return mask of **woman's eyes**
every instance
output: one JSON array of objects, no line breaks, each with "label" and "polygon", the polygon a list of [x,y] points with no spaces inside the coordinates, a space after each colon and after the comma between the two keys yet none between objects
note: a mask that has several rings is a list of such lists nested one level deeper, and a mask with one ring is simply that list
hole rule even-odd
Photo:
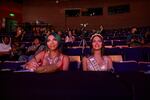
[{"label": "woman's eyes", "polygon": [[48,43],[50,40],[47,40]]},{"label": "woman's eyes", "polygon": [[58,41],[55,39],[51,39],[53,40],[47,40],[47,42],[54,41]]},{"label": "woman's eyes", "polygon": [[93,40],[93,42],[103,42],[100,40]]},{"label": "woman's eyes", "polygon": [[53,39],[53,41],[58,41],[55,39]]}]

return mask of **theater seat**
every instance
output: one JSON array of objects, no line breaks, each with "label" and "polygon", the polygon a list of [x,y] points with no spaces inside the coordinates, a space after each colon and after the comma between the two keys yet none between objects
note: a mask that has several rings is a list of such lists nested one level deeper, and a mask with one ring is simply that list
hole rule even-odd
[{"label": "theater seat", "polygon": [[139,69],[141,72],[146,72],[150,71],[150,62],[146,62],[140,61],[139,63],[138,61]]},{"label": "theater seat", "polygon": [[71,56],[77,56],[82,55],[82,48],[67,48],[64,52],[64,54]]},{"label": "theater seat", "polygon": [[1,65],[0,69],[3,70],[8,69],[13,71],[23,69],[21,65],[25,64],[25,61],[5,61],[1,63]]},{"label": "theater seat", "polygon": [[144,57],[144,51],[143,53],[144,48],[136,47],[132,47],[130,48],[124,48],[123,51],[124,56],[124,60],[128,60],[126,61],[130,60],[141,61],[143,61]]},{"label": "theater seat", "polygon": [[76,71],[81,69],[81,57],[79,56],[69,56],[70,60],[69,71]]},{"label": "theater seat", "polygon": [[135,72],[139,71],[138,64],[136,61],[122,61],[120,62],[113,62],[114,71],[118,73],[123,72]]},{"label": "theater seat", "polygon": [[109,56],[112,60],[114,62],[119,62],[123,61],[122,55],[109,55]]}]

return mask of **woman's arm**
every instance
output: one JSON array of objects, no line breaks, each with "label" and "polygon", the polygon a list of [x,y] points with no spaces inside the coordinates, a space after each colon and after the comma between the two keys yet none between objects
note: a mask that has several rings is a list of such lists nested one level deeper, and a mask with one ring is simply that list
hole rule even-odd
[{"label": "woman's arm", "polygon": [[83,57],[82,62],[83,71],[88,71],[87,64],[87,58],[85,57]]},{"label": "woman's arm", "polygon": [[54,72],[59,69],[58,65],[57,67],[56,64],[50,64],[52,65],[47,65],[41,66],[37,68],[36,68],[35,72],[40,73],[49,73]]},{"label": "woman's arm", "polygon": [[69,66],[70,60],[68,56],[64,55],[63,62],[62,61],[63,65],[63,71],[67,71],[69,68]]},{"label": "woman's arm", "polygon": [[[40,73],[49,73],[57,71],[59,69],[60,69],[61,66],[63,71],[67,71],[69,68],[69,63],[70,61],[68,56],[64,55],[63,56],[64,58],[58,62],[57,63],[57,64],[46,65],[38,67],[35,71],[35,72]],[[63,67],[62,65],[63,63]]]},{"label": "woman's arm", "polygon": [[36,68],[38,68],[41,64],[41,62],[39,61],[43,60],[43,56],[45,52],[46,51],[43,51],[33,57],[31,60],[26,63],[26,69],[32,70],[36,70]]},{"label": "woman's arm", "polygon": [[113,69],[112,59],[108,56],[108,69],[111,69],[109,70]]}]

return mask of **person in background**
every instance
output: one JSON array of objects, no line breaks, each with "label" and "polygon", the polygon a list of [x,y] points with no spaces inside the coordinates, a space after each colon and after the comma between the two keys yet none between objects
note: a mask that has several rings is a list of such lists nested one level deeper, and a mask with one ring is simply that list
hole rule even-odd
[{"label": "person in background", "polygon": [[83,71],[111,71],[113,69],[112,65],[112,61],[110,57],[106,56],[103,55],[104,45],[103,37],[99,34],[95,33],[95,35],[94,33],[90,39],[91,41],[91,50],[92,48],[91,53],[91,55],[83,57],[82,63],[83,67]]},{"label": "person in background", "polygon": [[35,55],[42,51],[42,49],[43,51],[45,47],[41,42],[41,41],[40,37],[34,37],[33,41],[31,46],[28,47],[24,55],[21,55],[18,60],[21,61],[27,61],[33,58],[34,56]]},{"label": "person in background", "polygon": [[7,36],[3,36],[1,40],[2,40],[0,44],[0,60],[8,60],[11,54],[12,47],[11,46],[11,37]]},{"label": "person in background", "polygon": [[66,40],[65,39],[64,37],[65,37],[62,31],[60,30],[56,32],[58,33],[56,34],[60,35],[62,41]]},{"label": "person in background", "polygon": [[136,27],[132,27],[131,29],[131,33],[127,36],[127,44],[131,47],[136,46],[140,46],[144,44],[144,37],[142,36],[143,35],[138,32]]},{"label": "person in background", "polygon": [[61,46],[61,38],[58,34],[54,33],[52,33],[47,37],[46,46],[47,44],[47,48],[36,55],[28,62],[26,64],[26,69],[28,69],[35,72],[40,73],[47,73],[54,72],[59,70],[63,71],[67,71],[69,66],[69,57],[66,55],[62,54],[61,50],[60,52]]},{"label": "person in background", "polygon": [[145,42],[145,45],[150,46],[150,30],[147,30],[144,37],[145,37],[145,41],[144,39]]},{"label": "person in background", "polygon": [[13,38],[13,42],[22,42],[24,38],[24,36],[26,33],[22,27],[18,26],[16,29],[16,31]]},{"label": "person in background", "polygon": [[65,43],[70,42],[72,42],[72,44],[75,40],[75,36],[72,35],[72,31],[70,30],[69,29],[67,36],[65,38]]}]

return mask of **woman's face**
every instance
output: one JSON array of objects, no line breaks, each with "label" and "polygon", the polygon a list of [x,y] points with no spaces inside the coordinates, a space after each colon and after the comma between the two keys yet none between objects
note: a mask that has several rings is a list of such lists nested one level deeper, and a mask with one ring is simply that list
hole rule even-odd
[{"label": "woman's face", "polygon": [[55,37],[53,35],[49,35],[47,41],[47,45],[50,50],[56,50],[57,49],[59,44]]},{"label": "woman's face", "polygon": [[3,41],[4,41],[5,44],[9,44],[10,40],[8,37],[4,37]]},{"label": "woman's face", "polygon": [[15,33],[20,34],[22,33],[22,31],[21,27],[18,27],[17,30],[18,31]]},{"label": "woman's face", "polygon": [[95,50],[100,50],[102,47],[102,41],[100,37],[99,36],[95,36],[92,41],[92,48]]},{"label": "woman's face", "polygon": [[68,35],[71,36],[72,34],[71,30],[70,32],[69,30]]},{"label": "woman's face", "polygon": [[136,28],[132,28],[131,31],[131,33],[134,33],[138,30]]},{"label": "woman's face", "polygon": [[32,42],[36,45],[40,44],[40,40],[37,38]]}]

